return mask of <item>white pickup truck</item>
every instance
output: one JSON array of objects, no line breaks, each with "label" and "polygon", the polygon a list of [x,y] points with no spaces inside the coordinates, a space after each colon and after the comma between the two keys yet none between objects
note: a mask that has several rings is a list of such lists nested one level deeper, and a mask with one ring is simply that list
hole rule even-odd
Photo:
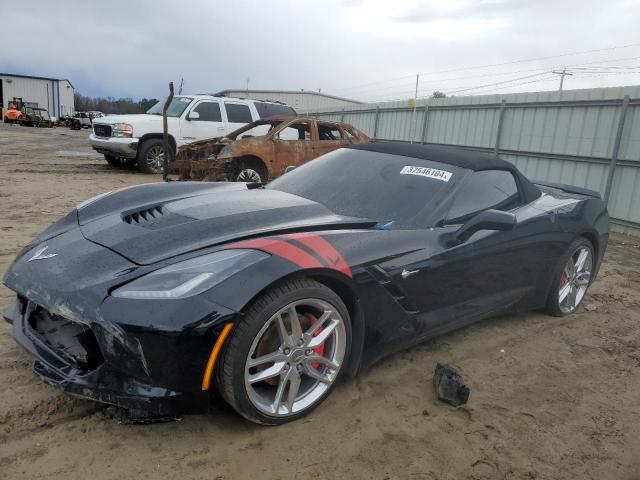
[{"label": "white pickup truck", "polygon": [[[295,110],[287,105],[272,102],[205,95],[181,95],[174,98],[168,109],[168,128],[170,148],[175,152],[180,146],[196,141],[223,136],[253,121],[276,115],[296,115]],[[145,173],[162,173],[164,158],[162,116],[164,101],[160,101],[144,114],[134,115],[112,115],[95,119],[93,123],[93,132],[90,136],[90,142],[94,150],[104,154],[106,161],[113,165],[125,163],[136,163],[139,170]]]}]

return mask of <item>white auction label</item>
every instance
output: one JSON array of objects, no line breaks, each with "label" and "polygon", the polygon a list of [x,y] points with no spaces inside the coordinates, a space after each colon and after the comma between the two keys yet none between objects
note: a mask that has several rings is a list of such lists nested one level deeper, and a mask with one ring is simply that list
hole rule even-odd
[{"label": "white auction label", "polygon": [[439,180],[447,182],[451,179],[452,173],[447,171],[436,169],[424,167],[408,166],[404,166],[399,174],[412,175],[416,175]]}]

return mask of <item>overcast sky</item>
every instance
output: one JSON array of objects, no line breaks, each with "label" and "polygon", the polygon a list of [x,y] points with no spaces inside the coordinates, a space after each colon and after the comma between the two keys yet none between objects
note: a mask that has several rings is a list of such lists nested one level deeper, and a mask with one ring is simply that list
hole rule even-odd
[{"label": "overcast sky", "polygon": [[[185,93],[213,92],[229,88],[244,88],[249,76],[251,89],[298,89],[315,90],[363,100],[399,99],[413,96],[416,73],[420,73],[420,97],[437,89],[458,95],[556,89],[559,79],[547,71],[566,66],[575,74],[565,80],[565,89],[640,84],[640,1],[636,0],[459,0],[437,1],[390,0],[324,0],[320,1],[132,0],[87,1],[57,0],[4,0],[0,72],[69,78],[80,93],[91,96],[160,97],[166,94],[168,81],[185,79]],[[481,68],[473,67],[600,49],[608,50]]]}]

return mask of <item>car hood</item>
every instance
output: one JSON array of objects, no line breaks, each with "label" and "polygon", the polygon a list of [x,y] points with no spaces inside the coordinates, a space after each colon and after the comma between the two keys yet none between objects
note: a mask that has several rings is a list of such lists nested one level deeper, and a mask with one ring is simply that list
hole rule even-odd
[{"label": "car hood", "polygon": [[123,123],[123,122],[132,124],[141,123],[152,123],[154,122],[160,125],[162,122],[162,116],[158,115],[140,114],[128,114],[126,115],[109,115],[102,117],[94,119],[94,124],[103,124],[112,125],[118,123]]},{"label": "car hood", "polygon": [[242,239],[280,232],[304,231],[317,229],[365,227],[376,223],[365,219],[337,215],[322,205],[304,198],[275,190],[259,188],[249,188],[245,183],[218,183],[176,182],[144,185],[106,195],[78,208],[78,222],[83,235],[86,239],[103,246],[138,264],[146,265],[195,250]]}]

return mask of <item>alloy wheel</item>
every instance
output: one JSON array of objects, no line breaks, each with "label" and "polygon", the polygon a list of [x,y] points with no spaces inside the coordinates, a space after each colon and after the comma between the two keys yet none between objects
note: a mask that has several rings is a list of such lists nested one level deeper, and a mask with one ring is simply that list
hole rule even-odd
[{"label": "alloy wheel", "polygon": [[250,169],[244,169],[237,175],[237,181],[242,182],[247,182],[260,183],[262,180],[260,174],[256,170]]},{"label": "alloy wheel", "polygon": [[575,311],[581,302],[586,292],[590,282],[593,265],[593,257],[589,248],[585,246],[581,246],[571,255],[564,269],[560,280],[558,298],[560,311],[565,314]]},{"label": "alloy wheel", "polygon": [[148,165],[155,170],[162,169],[164,162],[164,151],[163,147],[159,145],[155,145],[147,151],[145,160]]},{"label": "alloy wheel", "polygon": [[324,300],[316,299],[304,299],[290,303],[271,316],[255,337],[245,363],[244,383],[249,399],[254,406],[264,414],[271,416],[284,417],[299,413],[315,404],[331,386],[338,376],[346,352],[347,336],[344,320],[336,308]]}]

